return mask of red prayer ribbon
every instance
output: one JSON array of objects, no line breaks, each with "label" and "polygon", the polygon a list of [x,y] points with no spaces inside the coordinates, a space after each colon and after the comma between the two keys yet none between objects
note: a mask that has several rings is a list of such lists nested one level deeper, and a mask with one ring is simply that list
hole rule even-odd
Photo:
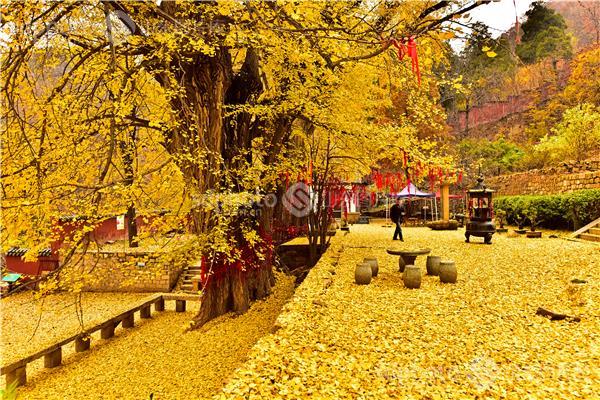
[{"label": "red prayer ribbon", "polygon": [[399,41],[395,39],[393,39],[390,41],[393,46],[396,47],[399,60],[402,61],[406,55],[411,59],[412,72],[417,75],[418,84],[421,85],[421,79],[418,59],[417,46],[414,37],[410,36],[409,38],[404,38]]}]

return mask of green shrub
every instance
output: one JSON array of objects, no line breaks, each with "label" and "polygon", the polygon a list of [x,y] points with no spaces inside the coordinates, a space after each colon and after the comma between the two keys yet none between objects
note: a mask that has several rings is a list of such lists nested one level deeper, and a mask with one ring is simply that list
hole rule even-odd
[{"label": "green shrub", "polygon": [[506,214],[506,223],[522,226],[531,225],[531,221],[527,218],[527,214],[536,216],[536,225],[552,229],[570,229],[575,230],[600,217],[600,189],[592,189],[590,190],[583,190],[567,194],[533,196],[529,195],[521,196],[507,196],[494,199],[494,208],[504,210]]},{"label": "green shrub", "polygon": [[566,207],[568,210],[568,214],[576,229],[600,217],[600,189],[596,190],[588,190],[575,192],[565,198]]}]

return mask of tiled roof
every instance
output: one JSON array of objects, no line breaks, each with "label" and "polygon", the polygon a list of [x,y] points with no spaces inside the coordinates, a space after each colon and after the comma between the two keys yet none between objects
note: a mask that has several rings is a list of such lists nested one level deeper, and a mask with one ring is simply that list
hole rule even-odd
[{"label": "tiled roof", "polygon": [[[29,250],[27,248],[13,247],[7,250],[6,255],[6,256],[21,257]],[[38,256],[42,257],[46,257],[51,256],[52,252],[51,248],[46,248],[39,251]]]},{"label": "tiled roof", "polygon": [[22,256],[26,253],[28,249],[16,247],[13,247],[7,250],[6,254],[8,256],[20,257]]},{"label": "tiled roof", "polygon": [[59,217],[59,221],[62,222],[70,222],[82,220],[85,220],[89,217],[85,216],[84,216],[72,214],[73,215],[64,215]]}]

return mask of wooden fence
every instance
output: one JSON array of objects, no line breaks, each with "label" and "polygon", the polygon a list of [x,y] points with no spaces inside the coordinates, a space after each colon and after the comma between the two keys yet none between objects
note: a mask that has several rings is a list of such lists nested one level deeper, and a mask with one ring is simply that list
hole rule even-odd
[{"label": "wooden fence", "polygon": [[155,311],[164,311],[165,307],[165,301],[176,301],[176,312],[186,312],[186,301],[197,301],[200,297],[199,295],[163,293],[153,295],[136,306],[105,321],[94,325],[86,329],[81,332],[59,341],[46,348],[12,363],[1,367],[0,371],[0,375],[6,375],[6,384],[9,385],[16,381],[18,386],[26,384],[26,370],[27,364],[44,356],[44,367],[49,368],[53,368],[62,364],[62,346],[75,341],[75,351],[78,352],[89,350],[91,342],[91,334],[100,330],[101,339],[108,339],[114,336],[115,329],[120,323],[123,328],[134,328],[134,316],[135,312],[139,311],[141,319],[146,319],[151,317],[151,306],[154,305]]}]

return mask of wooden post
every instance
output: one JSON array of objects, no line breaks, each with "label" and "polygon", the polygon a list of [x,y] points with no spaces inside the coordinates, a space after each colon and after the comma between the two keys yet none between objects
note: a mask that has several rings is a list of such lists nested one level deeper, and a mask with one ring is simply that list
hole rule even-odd
[{"label": "wooden post", "polygon": [[82,336],[84,335],[77,337],[75,343],[75,351],[77,352],[81,352],[86,351],[90,349],[91,340],[90,336]]},{"label": "wooden post", "polygon": [[192,287],[192,291],[196,292],[200,291],[200,287],[201,281],[200,277],[196,276],[195,276],[191,278]]},{"label": "wooden post", "polygon": [[23,365],[23,366],[15,368],[14,370],[7,372],[6,377],[6,382],[7,386],[11,384],[16,381],[17,382],[17,386],[21,386],[26,384],[26,365]]},{"label": "wooden post", "polygon": [[134,314],[135,313],[131,312],[124,317],[122,321],[122,327],[125,328],[130,328],[134,327]]},{"label": "wooden post", "polygon": [[114,322],[111,321],[101,329],[101,338],[104,339],[108,339],[114,336],[115,327]]},{"label": "wooden post", "polygon": [[447,221],[450,219],[449,216],[450,207],[449,200],[449,189],[450,185],[444,182],[441,186],[441,191],[440,189],[441,194],[442,210],[442,220]]},{"label": "wooden post", "polygon": [[161,297],[155,304],[155,310],[158,311],[164,311],[165,309],[165,303],[163,298]]},{"label": "wooden post", "polygon": [[59,347],[58,348],[51,352],[44,355],[44,367],[47,368],[52,368],[57,367],[61,365],[62,359],[62,349],[63,348]]},{"label": "wooden post", "polygon": [[140,317],[144,319],[151,318],[151,309],[149,304],[148,306],[144,306],[144,307],[140,309]]},{"label": "wooden post", "polygon": [[176,312],[185,312],[186,310],[186,301],[184,300],[176,300]]}]

